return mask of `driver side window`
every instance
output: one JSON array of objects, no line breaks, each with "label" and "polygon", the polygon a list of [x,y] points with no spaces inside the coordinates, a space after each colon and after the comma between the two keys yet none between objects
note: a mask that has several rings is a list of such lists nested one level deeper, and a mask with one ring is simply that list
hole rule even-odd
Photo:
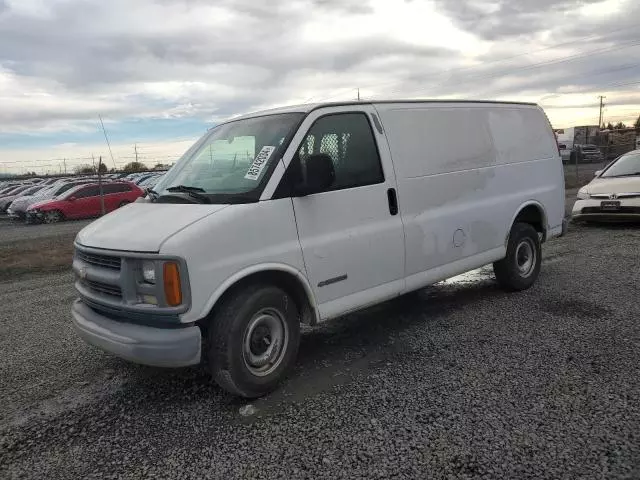
[{"label": "driver side window", "polygon": [[377,147],[371,126],[365,113],[330,114],[318,119],[312,126],[302,142],[294,159],[295,165],[300,175],[305,169],[305,161],[311,154],[325,154],[331,157],[335,172],[335,179],[331,187],[326,191],[360,187],[384,182],[384,176]]}]

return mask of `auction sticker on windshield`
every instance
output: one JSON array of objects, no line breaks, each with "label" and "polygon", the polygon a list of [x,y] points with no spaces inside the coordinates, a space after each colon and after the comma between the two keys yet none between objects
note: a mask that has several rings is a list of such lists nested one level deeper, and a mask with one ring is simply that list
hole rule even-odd
[{"label": "auction sticker on windshield", "polygon": [[257,181],[263,169],[266,165],[270,157],[276,148],[275,146],[264,146],[255,158],[244,177],[246,179]]}]

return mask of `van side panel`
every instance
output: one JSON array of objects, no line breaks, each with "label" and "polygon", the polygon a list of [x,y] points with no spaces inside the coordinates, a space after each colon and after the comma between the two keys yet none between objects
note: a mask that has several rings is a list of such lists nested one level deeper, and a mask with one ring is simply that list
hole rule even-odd
[{"label": "van side panel", "polygon": [[556,218],[562,179],[561,166],[554,140],[542,112],[533,106],[489,104],[425,104],[376,104],[388,139],[397,176],[399,203],[405,228],[407,289],[418,288],[422,280],[437,281],[434,276],[424,273],[450,263],[475,268],[505,256],[507,235],[518,209],[528,202],[537,203],[550,212],[551,226],[561,224],[562,218]]},{"label": "van side panel", "polygon": [[516,168],[520,165],[528,164],[532,169],[533,180],[519,179],[526,186],[530,186],[533,191],[538,191],[537,196],[525,199],[524,202],[535,201],[544,207],[547,235],[552,230],[562,227],[565,211],[564,171],[553,131],[543,111],[537,107],[507,108],[489,108],[489,122],[495,147],[497,151],[499,165],[511,165]]}]

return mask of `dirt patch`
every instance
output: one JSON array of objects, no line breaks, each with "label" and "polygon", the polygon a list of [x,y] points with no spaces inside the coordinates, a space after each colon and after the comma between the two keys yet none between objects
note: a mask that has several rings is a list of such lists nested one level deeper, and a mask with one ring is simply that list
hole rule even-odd
[{"label": "dirt patch", "polygon": [[52,237],[33,239],[26,241],[16,241],[0,243],[0,281],[12,281],[24,277],[58,272],[70,269],[72,264],[74,234],[70,234]]}]

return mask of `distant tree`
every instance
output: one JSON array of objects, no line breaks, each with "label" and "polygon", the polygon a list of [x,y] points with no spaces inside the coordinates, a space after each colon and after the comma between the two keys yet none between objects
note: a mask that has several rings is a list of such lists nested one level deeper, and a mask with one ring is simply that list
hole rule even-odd
[{"label": "distant tree", "polygon": [[634,125],[636,129],[637,133],[640,133],[640,115],[639,115],[637,120],[636,120]]},{"label": "distant tree", "polygon": [[124,166],[123,171],[129,173],[131,173],[145,171],[147,170],[147,166],[140,162],[130,162]]},{"label": "distant tree", "polygon": [[74,170],[76,174],[91,174],[95,173],[95,168],[91,165],[81,165],[77,167]]},{"label": "distant tree", "polygon": [[611,122],[609,122],[606,127],[607,130],[614,130],[615,127],[614,126]]},{"label": "distant tree", "polygon": [[615,125],[615,129],[625,129],[626,127],[626,125],[622,122],[620,122]]},{"label": "distant tree", "polygon": [[100,163],[98,168],[98,172],[102,174],[104,174],[108,172],[108,168],[104,163]]},{"label": "distant tree", "polygon": [[168,168],[168,165],[165,165],[161,163],[157,163],[154,167],[154,170],[162,170]]}]

